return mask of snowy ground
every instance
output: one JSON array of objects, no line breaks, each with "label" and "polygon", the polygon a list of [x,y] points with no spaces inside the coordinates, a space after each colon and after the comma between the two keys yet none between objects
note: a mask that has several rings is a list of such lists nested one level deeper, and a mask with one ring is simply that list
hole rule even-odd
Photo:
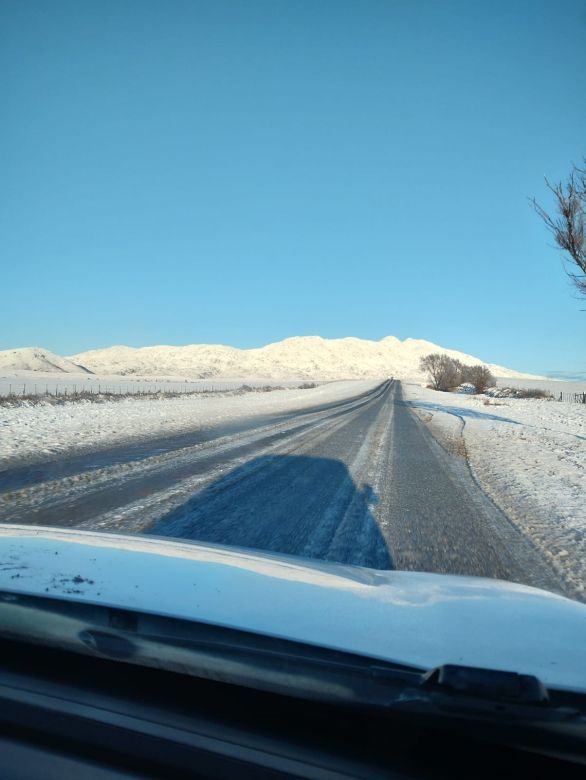
[{"label": "snowy ground", "polygon": [[[120,448],[18,468],[0,473],[0,521],[28,525],[57,526],[128,533],[150,533],[374,567],[491,577],[527,584],[558,593],[570,592],[535,548],[480,489],[463,458],[450,457],[419,423],[404,402],[399,382],[386,382],[358,395],[291,413],[257,417],[216,428],[211,436],[198,431],[166,440],[146,441]],[[360,383],[352,383],[351,389],[360,390]]]},{"label": "snowy ground", "polygon": [[161,391],[166,392],[209,392],[224,391],[239,388],[244,384],[253,387],[272,386],[295,387],[308,380],[302,379],[274,380],[264,379],[245,379],[241,378],[197,380],[155,376],[137,377],[125,377],[118,375],[94,375],[83,373],[68,373],[64,374],[32,371],[16,371],[0,376],[0,395],[62,395],[66,393],[80,392],[129,393],[136,394]]},{"label": "snowy ground", "polygon": [[[473,476],[485,491],[546,558],[573,594],[586,601],[586,405],[540,400],[496,399],[434,392],[404,381],[402,385],[405,398],[445,448],[469,460]],[[379,384],[376,380],[334,381],[312,389],[285,389],[262,394],[185,396],[166,400],[132,399],[96,404],[81,402],[52,406],[43,404],[0,409],[0,469],[52,459],[58,461],[63,453],[94,451],[126,442],[172,435],[230,423],[254,416],[287,413],[357,396]],[[397,452],[397,463],[410,461],[413,474],[419,469],[416,451],[409,461],[404,451]],[[327,457],[341,458],[344,454],[340,447]],[[356,432],[356,442],[362,441],[365,434]]]},{"label": "snowy ground", "polygon": [[570,588],[583,598],[586,594],[586,405],[540,400],[498,399],[435,392],[413,383],[403,382],[404,396],[440,442],[449,450],[467,456],[474,476],[494,501],[543,553]]},{"label": "snowy ground", "polygon": [[497,377],[497,386],[502,387],[508,387],[532,389],[541,389],[549,392],[553,394],[555,398],[559,397],[560,392],[567,393],[581,393],[586,392],[586,380],[576,381],[567,381],[548,379],[525,379],[502,377]]},{"label": "snowy ground", "polygon": [[68,403],[56,406],[42,404],[12,408],[0,407],[0,468],[19,462],[41,461],[61,453],[97,449],[129,441],[179,433],[231,422],[256,415],[284,413],[351,397],[374,387],[381,382],[371,380],[357,381],[335,381],[310,389],[286,389],[263,393],[248,393],[241,395],[203,395],[199,397],[187,396],[163,400],[130,398],[122,401],[93,404],[89,402]]}]

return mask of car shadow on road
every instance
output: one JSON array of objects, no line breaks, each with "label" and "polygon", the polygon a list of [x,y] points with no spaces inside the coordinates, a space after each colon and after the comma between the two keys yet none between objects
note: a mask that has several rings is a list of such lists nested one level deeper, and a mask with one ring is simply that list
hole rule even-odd
[{"label": "car shadow on road", "polygon": [[394,569],[387,544],[371,508],[379,499],[370,484],[356,485],[346,465],[338,459],[305,456],[271,455],[256,458],[226,473],[156,522],[146,533],[164,536],[250,548],[276,553],[290,554],[382,569]]}]

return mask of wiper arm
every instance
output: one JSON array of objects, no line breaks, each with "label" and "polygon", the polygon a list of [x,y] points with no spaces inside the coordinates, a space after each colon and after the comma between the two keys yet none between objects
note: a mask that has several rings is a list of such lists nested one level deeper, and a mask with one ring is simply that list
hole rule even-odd
[{"label": "wiper arm", "polygon": [[445,665],[431,671],[321,647],[214,625],[70,601],[0,592],[0,637],[60,647],[67,650],[249,687],[296,697],[372,709],[389,714],[458,723],[458,727],[473,728],[481,723],[517,734],[523,729],[545,735],[544,744],[550,736],[569,735],[586,754],[586,698],[583,694],[547,689],[537,678],[510,672],[453,665]]},{"label": "wiper arm", "polygon": [[379,684],[381,670],[387,683],[391,678],[398,684],[412,683],[418,686],[425,669],[380,661],[337,650],[205,623],[66,600],[0,592],[0,637],[61,648],[67,650],[145,666],[152,666],[191,675],[299,697],[353,704],[384,705],[387,690]]}]

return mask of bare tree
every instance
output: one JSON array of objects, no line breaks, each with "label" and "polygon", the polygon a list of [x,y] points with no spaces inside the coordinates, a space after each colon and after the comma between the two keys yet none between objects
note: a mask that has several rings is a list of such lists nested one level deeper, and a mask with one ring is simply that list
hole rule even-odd
[{"label": "bare tree", "polygon": [[419,366],[420,370],[427,373],[433,389],[438,390],[442,372],[442,363],[441,361],[442,355],[438,353],[434,353],[421,357]]},{"label": "bare tree", "polygon": [[[581,295],[586,297],[586,168],[580,168],[574,165],[567,181],[551,184],[546,178],[546,184],[555,197],[558,216],[551,217],[533,198],[532,202],[536,211],[543,220],[554,237],[557,244],[566,254],[566,258],[575,266],[574,270],[567,272]],[[586,166],[586,157],[583,162]]]},{"label": "bare tree", "polygon": [[446,391],[458,385],[461,380],[461,376],[462,366],[459,361],[453,359],[446,355],[438,353],[432,353],[425,356],[420,359],[420,369],[428,374],[433,389],[442,391]]},{"label": "bare tree", "polygon": [[420,370],[427,373],[433,390],[447,391],[456,387],[465,382],[472,384],[476,393],[484,393],[487,388],[496,385],[496,380],[486,365],[469,365],[463,364],[458,360],[441,353],[432,353],[420,358]]},{"label": "bare tree", "polygon": [[472,366],[466,366],[466,381],[470,382],[474,387],[477,394],[485,393],[486,389],[495,385],[496,381],[489,368],[484,365],[476,365]]}]

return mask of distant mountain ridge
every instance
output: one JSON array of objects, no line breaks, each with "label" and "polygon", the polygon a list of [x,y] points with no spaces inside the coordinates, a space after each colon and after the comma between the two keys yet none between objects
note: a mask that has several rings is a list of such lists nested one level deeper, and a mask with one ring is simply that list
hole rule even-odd
[{"label": "distant mountain ridge", "polygon": [[291,337],[259,348],[241,349],[223,345],[198,344],[186,346],[158,346],[138,348],[118,346],[84,352],[65,358],[40,348],[27,348],[0,352],[0,371],[80,372],[85,371],[101,375],[163,376],[190,379],[224,378],[309,379],[381,378],[392,376],[399,378],[422,378],[418,363],[421,357],[432,352],[444,353],[469,364],[486,363],[497,377],[534,378],[530,375],[483,361],[476,357],[423,340],[409,338],[402,341],[391,335],[377,341],[354,338],[328,339],[317,336]]},{"label": "distant mountain ridge", "polygon": [[68,359],[44,349],[36,347],[29,347],[10,350],[0,351],[0,371],[6,372],[23,371],[31,371],[47,373],[91,373],[90,370]]}]

